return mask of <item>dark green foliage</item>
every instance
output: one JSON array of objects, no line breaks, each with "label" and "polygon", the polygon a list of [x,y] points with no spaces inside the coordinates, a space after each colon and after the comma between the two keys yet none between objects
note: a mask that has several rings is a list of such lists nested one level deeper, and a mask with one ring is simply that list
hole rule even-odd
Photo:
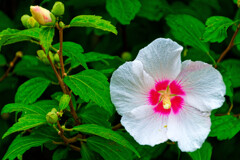
[{"label": "dark green foliage", "polygon": [[[65,7],[64,14],[55,12],[57,25],[43,26],[34,26],[37,28],[25,29],[21,22],[22,15],[27,14],[31,17],[29,9],[30,5],[39,5],[51,11],[56,0],[23,1],[13,0],[0,0],[0,91],[1,95],[0,108],[1,112],[0,123],[0,159],[7,160],[21,159],[72,160],[137,160],[172,159],[189,160],[232,159],[239,160],[240,102],[240,33],[235,33],[240,27],[240,3],[236,0],[136,0],[61,0]],[[225,101],[222,107],[211,112],[211,130],[207,139],[197,151],[184,153],[179,150],[177,145],[169,141],[157,145],[153,147],[138,144],[128,132],[122,127],[115,129],[115,125],[120,123],[120,118],[111,102],[109,84],[112,74],[120,65],[129,60],[134,60],[139,50],[158,37],[169,38],[183,46],[182,60],[202,61],[215,66],[222,76],[226,87]],[[65,72],[62,76],[59,36],[58,26],[63,27],[63,48],[62,53]],[[56,70],[54,71],[45,54],[45,62],[37,56],[37,50],[45,50],[46,55],[50,51],[54,54],[50,57]],[[53,124],[47,122],[46,115],[53,110],[58,122]],[[23,55],[14,61],[14,57],[17,51],[21,51]],[[222,60],[218,61],[222,53],[227,53]],[[73,117],[73,108],[78,118]]]}]

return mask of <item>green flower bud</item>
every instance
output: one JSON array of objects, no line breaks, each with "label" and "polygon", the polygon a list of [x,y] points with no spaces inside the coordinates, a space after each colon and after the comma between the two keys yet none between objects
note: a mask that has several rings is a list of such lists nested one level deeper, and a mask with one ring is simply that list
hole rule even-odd
[{"label": "green flower bud", "polygon": [[[39,50],[37,51],[38,59],[44,63],[44,64],[49,65],[50,63],[47,57],[47,56],[43,50]],[[49,52],[49,56],[52,62],[54,63],[54,57],[52,52],[50,50]]]},{"label": "green flower bud", "polygon": [[57,52],[54,56],[54,60],[56,63],[60,62],[59,56]]},{"label": "green flower bud", "polygon": [[60,23],[59,21],[59,26],[62,28],[66,25],[61,21]]},{"label": "green flower bud", "polygon": [[122,59],[126,61],[128,61],[132,60],[132,56],[130,52],[123,52],[121,56]]},{"label": "green flower bud", "polygon": [[[46,118],[47,122],[51,124],[55,124],[58,120],[58,116],[56,112],[52,110],[52,111],[47,113]],[[54,109],[56,110],[55,107]]]},{"label": "green flower bud", "polygon": [[28,21],[30,17],[30,16],[26,14],[21,17],[21,21],[24,27],[28,28]]},{"label": "green flower bud", "polygon": [[39,23],[32,17],[31,16],[28,20],[28,28],[34,28],[39,27]]},{"label": "green flower bud", "polygon": [[61,2],[57,1],[57,3],[56,1],[51,11],[55,16],[62,16],[64,13],[65,7],[64,9],[64,4]]}]

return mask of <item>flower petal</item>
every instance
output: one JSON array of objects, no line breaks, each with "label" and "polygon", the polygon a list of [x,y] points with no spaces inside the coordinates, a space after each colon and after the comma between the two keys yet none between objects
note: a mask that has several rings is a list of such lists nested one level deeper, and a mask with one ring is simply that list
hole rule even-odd
[{"label": "flower petal", "polygon": [[113,74],[111,80],[110,87],[111,99],[113,103],[116,107],[116,109],[120,115],[122,115],[127,112],[131,111],[133,109],[142,105],[148,104],[148,93],[155,83],[152,77],[147,74],[143,69],[143,64],[139,61],[136,60],[132,62],[128,62],[119,67]]},{"label": "flower petal", "polygon": [[180,54],[183,48],[182,46],[181,46],[169,39],[158,38],[144,48],[140,50],[138,55],[135,60],[139,60],[143,63],[144,69],[144,70],[154,78],[154,80],[161,80],[168,79],[172,80],[175,79],[180,72],[181,65]]},{"label": "flower petal", "polygon": [[211,122],[210,119],[210,113],[208,112],[202,112],[199,110],[195,108],[185,105],[179,112],[178,114],[169,114],[167,135],[170,140],[179,142],[178,143],[178,145],[181,151],[186,152],[191,152],[201,147],[201,146],[207,137],[210,131]]},{"label": "flower petal", "polygon": [[146,105],[133,109],[130,113],[124,114],[121,120],[122,124],[129,133],[139,144],[144,145],[148,145],[153,146],[160,143],[165,142],[167,139],[166,132],[167,116],[162,116],[153,112],[152,106]]},{"label": "flower petal", "polygon": [[217,108],[221,107],[225,99],[224,97],[226,90],[226,88],[221,75],[217,70],[210,65],[206,63],[200,62],[199,61],[195,62],[188,60],[189,61],[184,61],[182,64],[182,69],[180,74],[178,75],[177,79],[181,84],[183,86],[183,90],[187,93],[184,100],[190,105],[202,111],[210,111]]}]

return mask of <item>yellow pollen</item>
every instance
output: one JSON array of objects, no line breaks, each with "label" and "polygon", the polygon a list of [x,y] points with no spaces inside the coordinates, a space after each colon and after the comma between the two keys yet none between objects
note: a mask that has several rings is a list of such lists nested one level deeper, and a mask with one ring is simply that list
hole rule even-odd
[{"label": "yellow pollen", "polygon": [[171,104],[170,97],[168,95],[164,95],[162,100],[163,102],[163,108],[166,109],[170,109],[171,108]]}]

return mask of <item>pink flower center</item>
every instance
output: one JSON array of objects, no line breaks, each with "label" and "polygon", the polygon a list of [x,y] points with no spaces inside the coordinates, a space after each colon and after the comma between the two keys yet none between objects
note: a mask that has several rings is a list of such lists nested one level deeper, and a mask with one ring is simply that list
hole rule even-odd
[{"label": "pink flower center", "polygon": [[177,114],[181,108],[182,108],[184,103],[184,98],[183,100],[182,96],[185,96],[185,92],[183,91],[182,86],[176,81],[172,81],[171,84],[169,80],[164,80],[162,81],[156,82],[156,83],[153,89],[152,88],[149,92],[148,100],[149,104],[155,106],[153,109],[155,113],[158,113],[164,115],[169,115],[172,110],[174,114]]}]

